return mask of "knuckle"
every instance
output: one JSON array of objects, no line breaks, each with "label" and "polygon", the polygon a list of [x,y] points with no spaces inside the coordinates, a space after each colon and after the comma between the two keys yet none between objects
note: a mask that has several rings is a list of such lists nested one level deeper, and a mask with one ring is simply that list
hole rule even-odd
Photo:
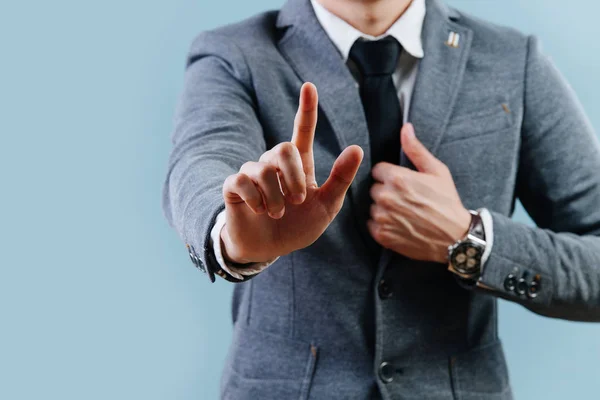
[{"label": "knuckle", "polygon": [[391,236],[388,230],[387,229],[383,229],[380,238],[380,242],[382,246],[388,248],[390,247],[392,243],[391,240]]},{"label": "knuckle", "polygon": [[388,207],[392,205],[394,200],[390,193],[388,192],[384,192],[379,195],[379,197],[377,203],[384,207]]},{"label": "knuckle", "polygon": [[376,205],[372,205],[371,210],[371,216],[376,222],[380,223],[384,222],[385,218],[385,214],[380,208],[375,206]]},{"label": "knuckle", "polygon": [[372,185],[369,190],[370,197],[375,201],[377,202],[379,198],[379,192],[376,185]]},{"label": "knuckle", "polygon": [[277,170],[275,166],[268,164],[262,164],[259,170],[258,175],[258,179],[262,181],[268,181],[273,175],[277,173]]},{"label": "knuckle", "polygon": [[259,158],[258,162],[272,163],[273,159],[277,157],[277,153],[278,145],[275,145],[275,146],[264,152]]},{"label": "knuckle", "polygon": [[228,176],[227,176],[223,182],[222,187],[222,194],[225,195],[227,191],[229,191],[232,186],[231,177],[232,175]]},{"label": "knuckle", "polygon": [[294,155],[296,149],[294,144],[290,142],[283,142],[277,145],[277,149],[279,157],[285,160],[287,160],[291,159]]},{"label": "knuckle", "polygon": [[251,168],[251,167],[256,163],[252,161],[248,161],[244,163],[243,163],[239,171],[241,172],[245,171],[249,171]]},{"label": "knuckle", "polygon": [[222,192],[224,193],[228,191],[237,192],[249,178],[248,176],[242,173],[237,173],[228,176],[225,180],[223,184]]},{"label": "knuckle", "polygon": [[379,224],[375,226],[374,231],[373,233],[376,240],[381,244],[387,243],[387,236],[388,238],[387,232],[384,226]]},{"label": "knuckle", "polygon": [[246,180],[249,177],[243,173],[238,173],[236,174],[231,175],[227,178],[230,180],[232,186],[237,187],[239,187],[244,184]]},{"label": "knuckle", "polygon": [[398,188],[401,188],[405,186],[407,182],[407,176],[404,174],[396,174],[392,179],[391,181],[394,186]]}]

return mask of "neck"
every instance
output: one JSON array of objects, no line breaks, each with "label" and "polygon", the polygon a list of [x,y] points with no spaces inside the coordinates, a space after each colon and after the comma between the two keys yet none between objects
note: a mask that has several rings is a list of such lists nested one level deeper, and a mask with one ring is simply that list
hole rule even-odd
[{"label": "neck", "polygon": [[342,19],[355,28],[364,33],[374,36],[379,36],[386,32],[389,28],[405,11],[411,3],[412,0],[316,0],[325,8]]}]

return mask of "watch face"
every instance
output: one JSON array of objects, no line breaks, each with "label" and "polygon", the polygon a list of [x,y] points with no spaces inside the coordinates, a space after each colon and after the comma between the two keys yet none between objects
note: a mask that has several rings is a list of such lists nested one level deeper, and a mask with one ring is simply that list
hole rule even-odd
[{"label": "watch face", "polygon": [[480,269],[481,259],[484,249],[483,247],[471,242],[465,242],[459,244],[452,253],[450,261],[453,267],[459,272],[468,274],[476,272]]}]

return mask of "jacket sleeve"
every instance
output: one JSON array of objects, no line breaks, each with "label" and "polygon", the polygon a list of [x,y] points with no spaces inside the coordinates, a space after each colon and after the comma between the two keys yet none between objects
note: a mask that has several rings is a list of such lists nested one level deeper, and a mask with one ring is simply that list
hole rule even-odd
[{"label": "jacket sleeve", "polygon": [[[488,293],[516,302],[539,314],[549,317],[580,321],[600,321],[600,143],[574,92],[549,58],[542,53],[537,38],[530,35],[525,77],[524,108],[521,145],[516,187],[516,195],[537,226],[533,227],[514,221],[502,214],[492,210],[494,244],[477,286]],[[523,279],[522,291],[514,287],[515,279]],[[539,285],[531,285],[535,280]]]},{"label": "jacket sleeve", "polygon": [[193,42],[187,59],[183,91],[180,97],[174,120],[174,129],[171,136],[172,147],[169,158],[166,178],[163,185],[162,206],[165,217],[186,244],[192,246],[202,265],[216,264],[209,236],[217,216],[225,207],[222,192],[222,186],[227,176],[238,172],[243,163],[257,159],[267,150],[262,128],[258,119],[251,75],[243,54],[235,44],[215,32],[203,32]]}]

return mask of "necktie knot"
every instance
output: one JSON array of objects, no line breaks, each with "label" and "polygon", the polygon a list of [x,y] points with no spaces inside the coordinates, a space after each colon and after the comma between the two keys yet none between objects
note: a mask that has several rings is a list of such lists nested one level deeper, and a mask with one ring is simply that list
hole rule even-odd
[{"label": "necktie knot", "polygon": [[356,40],[350,50],[349,56],[357,65],[364,77],[365,76],[392,74],[396,68],[401,50],[401,45],[396,39],[391,36],[387,36],[381,39],[372,41],[360,38]]}]

